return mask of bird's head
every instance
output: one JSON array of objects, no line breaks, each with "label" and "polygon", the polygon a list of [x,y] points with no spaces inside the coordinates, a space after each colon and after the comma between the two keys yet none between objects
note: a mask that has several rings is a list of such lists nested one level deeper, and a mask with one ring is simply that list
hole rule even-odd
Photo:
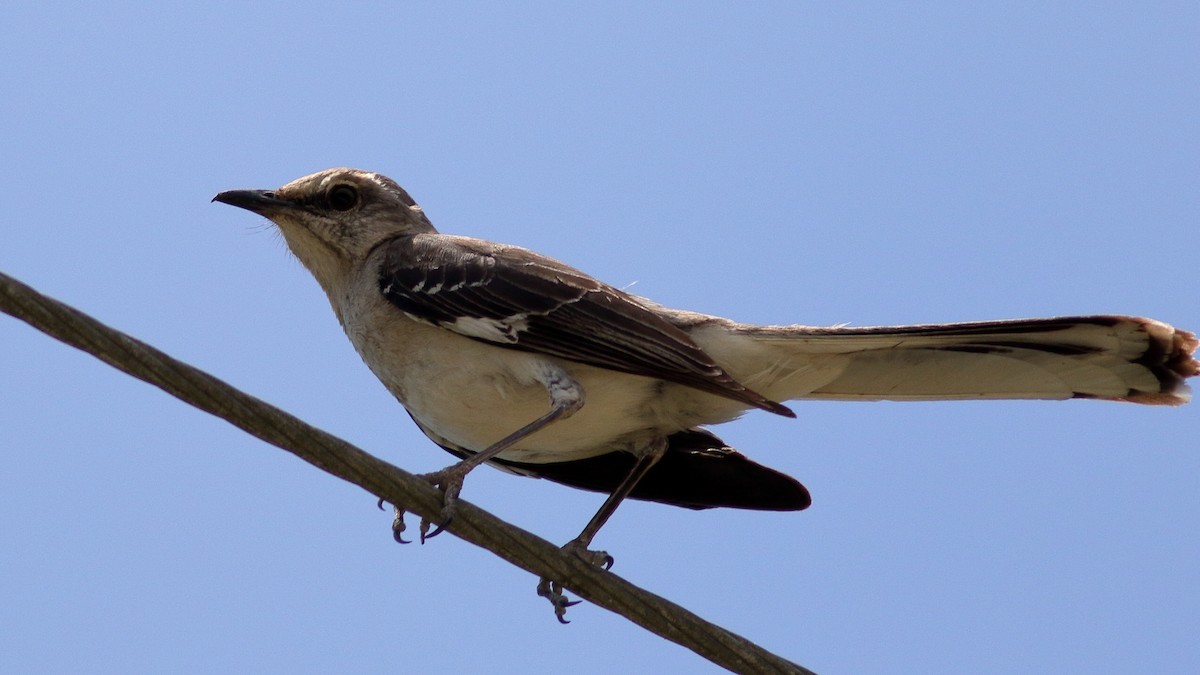
[{"label": "bird's head", "polygon": [[377,173],[347,168],[336,168],[305,176],[275,190],[233,190],[220,193],[213,200],[246,209],[268,218],[278,226],[290,249],[323,285],[334,276],[343,274],[361,262],[376,245],[395,236],[435,231],[432,224],[408,193],[392,180]]}]

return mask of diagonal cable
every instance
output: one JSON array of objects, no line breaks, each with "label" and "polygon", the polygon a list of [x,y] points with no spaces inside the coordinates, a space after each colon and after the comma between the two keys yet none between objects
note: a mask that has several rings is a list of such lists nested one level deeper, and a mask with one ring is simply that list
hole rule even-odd
[{"label": "diagonal cable", "polygon": [[[383,499],[430,520],[438,521],[442,503],[440,493],[425,481],[224,382],[39,292],[0,272],[0,309],[54,338],[94,356],[121,371],[160,388],[166,392]],[[748,673],[808,673],[812,672],[764,649],[746,639],[701,618],[682,607],[570,555],[549,542],[460,499],[456,518],[445,530],[489,551],[536,576],[559,580],[563,586],[587,601],[619,614],[646,629],[732,671]]]}]

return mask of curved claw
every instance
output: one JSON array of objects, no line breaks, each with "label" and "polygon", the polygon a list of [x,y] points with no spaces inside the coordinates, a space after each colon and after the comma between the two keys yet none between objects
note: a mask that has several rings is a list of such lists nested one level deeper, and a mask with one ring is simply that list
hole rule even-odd
[{"label": "curved claw", "polygon": [[427,539],[430,539],[442,533],[445,529],[445,526],[449,523],[438,524],[432,531],[427,534],[423,533],[422,536],[422,542]]},{"label": "curved claw", "polygon": [[574,554],[581,559],[589,563],[606,571],[611,569],[615,561],[615,559],[605,551],[587,549],[585,544],[577,540],[569,543],[563,547],[564,550]]},{"label": "curved claw", "polygon": [[568,624],[571,622],[565,619],[565,615],[567,608],[581,603],[583,600],[577,600],[571,601],[566,598],[559,583],[543,577],[539,581],[537,592],[539,596],[547,598],[551,603],[554,608],[556,619],[562,624]]},{"label": "curved claw", "polygon": [[457,500],[462,488],[463,475],[455,471],[455,467],[449,467],[440,471],[420,475],[420,477],[430,482],[433,486],[442,490],[443,494],[443,504],[440,516],[441,522],[435,525],[427,519],[421,519],[421,543],[442,533],[455,517]]},{"label": "curved claw", "polygon": [[565,595],[560,592],[557,597],[550,600],[554,606],[556,618],[560,624],[566,625],[570,623],[570,620],[565,619],[565,615],[567,608],[583,603],[582,600],[567,600]]},{"label": "curved claw", "polygon": [[[422,518],[420,526],[420,540],[422,544],[441,533],[453,521],[456,510],[457,499],[462,487],[462,475],[454,466],[440,471],[419,475],[443,492],[443,506],[440,514],[441,522],[435,525],[430,520]],[[412,542],[403,538],[401,533],[405,530],[404,512],[400,507],[393,505],[395,516],[393,523],[393,537],[398,543],[407,544]],[[381,497],[377,502],[377,507],[383,511],[385,500]]]},{"label": "curved claw", "polygon": [[[538,596],[545,597],[553,605],[556,617],[561,624],[571,623],[564,618],[567,608],[581,603],[583,600],[568,600],[562,591],[562,586],[559,582],[544,577],[539,580],[537,590]],[[606,552],[587,549],[584,541],[577,539],[563,546],[563,550],[572,553],[585,561],[606,571],[610,570],[614,563],[614,558]]]},{"label": "curved claw", "polygon": [[435,525],[433,522],[423,518],[420,525],[422,545],[428,539],[430,539],[442,533],[451,524],[455,517],[456,513],[456,505],[457,501],[455,495],[448,492],[446,494],[446,501],[440,514],[441,521]]},{"label": "curved claw", "polygon": [[[400,544],[407,544],[412,541],[404,539],[402,535],[406,528],[404,520],[404,511],[398,507],[394,507],[394,517],[392,525],[393,539]],[[382,504],[382,499],[380,503]]]},{"label": "curved claw", "polygon": [[420,530],[420,540],[423,545],[427,539],[430,539],[442,533],[450,522],[450,520],[446,520],[439,524],[433,527],[432,531],[430,531],[431,524],[430,521],[422,519]]}]

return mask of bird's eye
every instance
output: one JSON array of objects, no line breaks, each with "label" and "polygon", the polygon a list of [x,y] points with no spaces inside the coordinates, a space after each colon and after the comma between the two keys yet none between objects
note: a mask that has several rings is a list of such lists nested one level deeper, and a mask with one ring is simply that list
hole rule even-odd
[{"label": "bird's eye", "polygon": [[359,197],[357,189],[351,185],[341,184],[331,188],[327,194],[327,201],[329,205],[333,210],[345,212],[350,210],[357,206]]}]

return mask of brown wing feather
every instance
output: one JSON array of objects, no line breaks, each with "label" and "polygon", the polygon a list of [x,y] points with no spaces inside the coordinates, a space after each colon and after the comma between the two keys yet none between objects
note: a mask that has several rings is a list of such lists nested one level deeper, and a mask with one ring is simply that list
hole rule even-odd
[{"label": "brown wing feather", "polygon": [[683,331],[631,296],[560,262],[524,249],[493,244],[478,240],[434,234],[420,234],[392,240],[380,271],[379,284],[384,297],[411,317],[497,346],[550,355],[595,366],[674,382],[740,401],[782,415],[795,417],[787,407],[769,400],[736,381]]}]

